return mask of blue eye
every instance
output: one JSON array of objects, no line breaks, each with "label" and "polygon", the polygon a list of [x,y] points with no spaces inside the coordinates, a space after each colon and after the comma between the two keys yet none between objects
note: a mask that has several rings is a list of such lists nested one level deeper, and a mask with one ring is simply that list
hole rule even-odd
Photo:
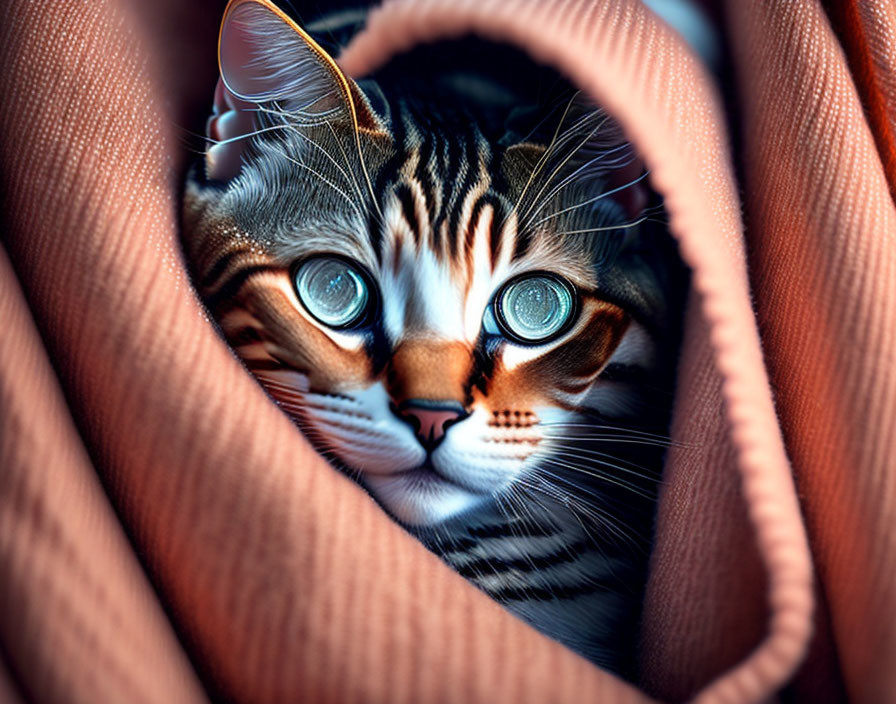
[{"label": "blue eye", "polygon": [[301,263],[295,273],[295,287],[300,301],[314,318],[326,325],[335,328],[349,327],[363,318],[367,310],[370,295],[367,283],[359,268],[347,261],[337,257],[321,256],[308,259]]},{"label": "blue eye", "polygon": [[573,318],[576,306],[576,299],[572,285],[559,277],[550,274],[540,273],[523,275],[505,284],[496,298],[496,316],[503,333],[514,341],[531,344],[545,342],[564,331]]}]

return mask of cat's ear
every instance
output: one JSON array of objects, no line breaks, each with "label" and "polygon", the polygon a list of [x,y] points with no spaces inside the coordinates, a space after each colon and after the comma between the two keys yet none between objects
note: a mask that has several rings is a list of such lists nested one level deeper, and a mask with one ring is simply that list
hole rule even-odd
[{"label": "cat's ear", "polygon": [[[566,191],[594,195],[593,208],[601,210],[612,204],[621,208],[627,222],[641,218],[649,197],[645,167],[620,127],[609,115],[578,92],[572,99],[553,105],[547,110],[529,109],[508,120],[508,140],[514,140],[525,134],[525,138],[507,149],[507,155],[516,155],[532,165],[534,175],[553,182],[543,190],[553,194],[560,183]],[[612,212],[607,212],[607,218],[614,218]]]},{"label": "cat's ear", "polygon": [[355,81],[343,73],[334,60],[312,38],[284,13],[268,0],[231,0],[225,11],[219,37],[219,63],[221,78],[228,91],[240,100],[254,104],[275,103],[294,123],[311,125],[326,122],[347,121],[352,127],[361,131],[380,132],[384,127]]},{"label": "cat's ear", "polygon": [[213,180],[230,180],[239,174],[249,137],[264,124],[259,118],[262,110],[273,120],[285,120],[296,126],[323,124],[343,125],[351,131],[384,134],[383,123],[355,82],[341,71],[333,59],[304,31],[268,0],[231,0],[225,10],[220,31],[218,50],[220,77],[215,93],[214,110],[207,124],[206,133],[211,143],[206,152],[206,175]]}]

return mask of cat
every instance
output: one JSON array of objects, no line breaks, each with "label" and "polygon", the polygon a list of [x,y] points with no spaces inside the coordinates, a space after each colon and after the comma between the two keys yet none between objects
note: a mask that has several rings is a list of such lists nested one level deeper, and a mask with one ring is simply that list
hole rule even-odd
[{"label": "cat", "polygon": [[641,162],[613,120],[554,72],[514,49],[468,38],[418,48],[361,81],[346,77],[330,55],[364,20],[350,13],[323,18],[302,28],[267,0],[235,0],[226,9],[220,36],[220,70],[204,163],[190,172],[185,189],[184,248],[197,291],[229,344],[271,397],[331,462],[361,483],[385,511],[464,576],[525,621],[603,667],[631,677],[677,354],[684,272]]}]

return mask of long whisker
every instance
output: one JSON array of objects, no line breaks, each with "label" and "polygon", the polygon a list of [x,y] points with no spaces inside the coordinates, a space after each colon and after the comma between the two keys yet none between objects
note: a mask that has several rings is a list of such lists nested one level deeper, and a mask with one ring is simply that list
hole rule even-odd
[{"label": "long whisker", "polygon": [[563,124],[578,94],[578,92],[571,97],[566,106],[555,131],[549,144],[545,151],[533,169],[516,202],[510,212],[518,212],[519,207],[527,193],[528,189],[540,173],[542,169],[551,155],[560,135]]},{"label": "long whisker", "polygon": [[579,150],[585,146],[609,119],[609,117],[604,115],[604,119],[587,134],[574,149],[561,160],[545,180],[538,192],[535,195],[530,205],[520,219],[528,228],[530,219],[529,215],[533,208],[540,200],[542,195],[556,176],[562,169],[575,155]]},{"label": "long whisker", "polygon": [[582,427],[599,429],[603,429],[636,435],[655,438],[663,440],[672,440],[669,436],[646,431],[640,429],[622,426],[609,425],[602,422],[598,422],[592,423],[584,421],[562,421],[558,422],[542,422],[538,423],[539,427]]},{"label": "long whisker", "polygon": [[[560,455],[565,461],[582,460],[590,465],[582,469],[592,471],[591,465],[595,462],[602,466],[609,467],[618,472],[630,475],[634,477],[652,482],[658,481],[662,472],[658,469],[651,469],[621,458],[616,455],[588,448],[583,448],[579,445],[565,445],[558,443],[553,443],[560,451]],[[592,470],[601,475],[606,474],[596,468]],[[624,464],[616,464],[620,461]]]},{"label": "long whisker", "polygon": [[[552,465],[601,480],[632,492],[647,499],[653,499],[654,496],[631,483],[608,474],[591,467],[587,468],[579,466],[555,457],[546,457],[541,461]],[[604,460],[591,460],[612,468],[622,472],[627,472],[641,478],[645,478],[641,474],[624,468]]]},{"label": "long whisker", "polygon": [[[354,124],[354,140],[360,167],[368,190],[371,197],[371,202],[381,220],[383,217],[371,178],[367,168],[361,144],[360,130]],[[316,122],[306,121],[299,121],[302,126],[309,126],[330,125],[330,119],[334,110],[331,110],[314,114],[320,117]],[[301,109],[297,111],[284,111],[277,106],[279,110],[273,111],[269,108],[265,109],[270,112],[292,119],[307,113]],[[331,95],[331,94],[317,97],[310,105]]]},{"label": "long whisker", "polygon": [[303,168],[317,177],[323,182],[344,198],[354,211],[359,218],[363,219],[363,214],[359,206],[353,201],[351,197],[347,194],[329,179],[319,172],[301,161],[292,157],[283,150],[278,150],[283,157],[301,168]]},{"label": "long whisker", "polygon": [[572,441],[581,440],[589,440],[611,442],[614,444],[620,444],[641,445],[666,448],[672,446],[672,443],[648,439],[635,439],[620,435],[577,434],[557,433],[559,434],[547,434],[544,436],[554,444],[558,444],[558,440],[562,440],[567,439]]},{"label": "long whisker", "polygon": [[214,145],[223,145],[232,143],[251,138],[264,133],[287,129],[295,129],[289,125],[270,125],[247,133],[221,140],[216,140],[204,135],[200,136],[203,140]]},{"label": "long whisker", "polygon": [[296,135],[317,149],[322,154],[326,157],[347,183],[353,188],[358,199],[359,203],[364,199],[356,179],[349,169],[348,173],[325,148],[300,130],[296,130]]},{"label": "long whisker", "polygon": [[[625,184],[599,194],[593,197],[554,212],[540,219],[531,225],[535,227],[561,215],[573,211],[602,200],[633,186],[647,178],[649,172],[645,171],[643,174]],[[621,229],[621,226],[616,226],[601,228],[599,229]],[[647,218],[640,218],[634,224],[639,224]]]},{"label": "long whisker", "polygon": [[273,108],[258,104],[260,111],[280,116],[299,123],[303,127],[317,126],[323,124],[330,119],[338,112],[339,108],[335,107],[320,111],[313,111],[309,110],[314,104],[328,99],[337,94],[335,90],[316,96],[303,106],[288,110],[284,110],[277,101],[272,103]]},{"label": "long whisker", "polygon": [[347,153],[342,145],[342,141],[337,137],[336,132],[331,123],[327,122],[327,126],[341,154],[346,167],[351,175],[353,183],[354,183],[356,192],[358,193],[359,199],[361,196],[361,189],[358,183]]},{"label": "long whisker", "polygon": [[[566,507],[578,519],[579,515],[584,515],[624,541],[633,544],[637,544],[637,534],[631,534],[623,530],[623,526],[618,517],[610,513],[600,505],[604,498],[545,468],[539,468],[539,472],[578,491],[583,491],[595,498],[598,502],[591,502],[584,504],[576,499],[569,491],[563,490],[546,481],[540,476],[536,477],[540,484],[537,489]],[[580,522],[581,527],[597,546],[601,545],[601,540],[591,535],[588,527]]]},{"label": "long whisker", "polygon": [[[563,179],[547,194],[542,198],[540,204],[531,214],[533,218],[545,207],[565,188],[580,178],[589,168],[594,167],[596,163],[605,161],[608,155],[620,150],[630,149],[631,144],[625,143],[604,152],[590,160],[585,162],[574,171]],[[635,160],[632,154],[627,160],[620,158],[613,160],[605,166],[609,168],[622,168]]]}]

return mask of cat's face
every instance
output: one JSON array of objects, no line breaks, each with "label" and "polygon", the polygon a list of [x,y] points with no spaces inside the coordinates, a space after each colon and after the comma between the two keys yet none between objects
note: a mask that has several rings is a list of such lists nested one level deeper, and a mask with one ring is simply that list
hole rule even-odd
[{"label": "cat's face", "polygon": [[193,183],[189,188],[187,248],[199,288],[229,342],[271,395],[323,452],[357,477],[397,519],[411,526],[435,525],[472,508],[515,485],[524,486],[539,470],[556,463],[565,439],[575,436],[583,411],[617,417],[635,409],[632,391],[621,375],[604,375],[605,369],[651,369],[656,352],[652,338],[638,319],[655,296],[655,281],[640,270],[633,236],[631,204],[594,196],[596,183],[604,192],[629,188],[639,175],[622,144],[600,146],[617,154],[597,164],[572,158],[577,146],[600,132],[603,116],[586,114],[560,136],[565,148],[528,143],[505,148],[489,144],[474,125],[430,119],[426,128],[407,104],[380,96],[389,107],[388,118],[374,113],[368,102],[355,102],[356,118],[348,120],[332,97],[316,99],[326,119],[296,119],[281,108],[262,117],[219,87],[218,110],[209,134],[222,139],[242,119],[242,130],[265,130],[240,141],[239,166],[233,169],[232,154],[210,158],[209,170],[224,183],[212,188]]}]

